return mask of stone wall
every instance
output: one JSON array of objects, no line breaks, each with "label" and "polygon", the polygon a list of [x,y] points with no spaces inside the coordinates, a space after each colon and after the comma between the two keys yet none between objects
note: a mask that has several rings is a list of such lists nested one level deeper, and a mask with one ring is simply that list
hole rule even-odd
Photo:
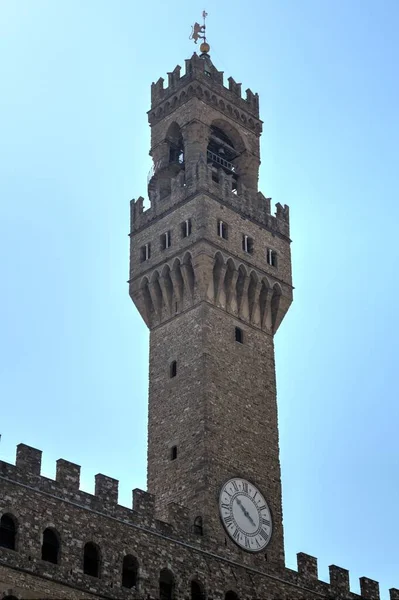
[{"label": "stone wall", "polygon": [[[57,462],[56,481],[40,476],[40,451],[22,444],[18,445],[16,466],[0,461],[0,515],[8,513],[14,516],[18,524],[16,551],[0,548],[0,599],[11,594],[19,599],[50,598],[81,600],[100,598],[120,600],[131,598],[150,600],[159,598],[159,572],[166,567],[173,573],[175,580],[174,600],[189,600],[191,580],[196,580],[204,587],[207,600],[223,600],[227,591],[236,591],[239,600],[317,600],[321,598],[354,600],[358,598],[379,599],[378,583],[365,578],[361,579],[361,597],[349,592],[349,572],[334,566],[330,567],[330,584],[317,580],[317,560],[304,554],[298,554],[298,572],[286,568],[274,572],[265,564],[263,568],[250,568],[240,560],[230,558],[195,534],[186,510],[174,504],[169,506],[168,523],[157,520],[154,515],[154,500],[152,496],[139,490],[133,492],[134,510],[117,505],[117,481],[102,475],[96,476],[96,493],[92,495],[79,490],[79,467],[62,459]],[[41,538],[43,530],[50,526],[57,530],[61,543],[60,564],[52,564],[41,560]],[[82,548],[87,541],[95,541],[101,552],[100,578],[84,575],[82,567]],[[132,554],[137,557],[139,565],[138,582],[132,590],[121,586],[121,565],[125,554]],[[399,600],[399,590],[390,590],[390,600]]]}]

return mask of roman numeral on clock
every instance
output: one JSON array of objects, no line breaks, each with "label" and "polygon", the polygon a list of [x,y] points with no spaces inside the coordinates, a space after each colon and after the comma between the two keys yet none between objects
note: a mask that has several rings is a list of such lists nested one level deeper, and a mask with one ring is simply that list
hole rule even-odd
[{"label": "roman numeral on clock", "polygon": [[233,538],[237,540],[239,539],[239,531],[240,530],[236,529],[233,534]]},{"label": "roman numeral on clock", "polygon": [[270,526],[271,523],[269,522],[271,521],[263,517],[262,518],[262,525]]},{"label": "roman numeral on clock", "polygon": [[248,483],[246,482],[242,482],[242,487],[244,492],[247,493],[248,493]]},{"label": "roman numeral on clock", "polygon": [[232,485],[234,489],[234,491],[238,492],[239,491],[236,481],[233,480],[232,483]]},{"label": "roman numeral on clock", "polygon": [[249,549],[250,547],[250,542],[249,538],[245,536],[245,547]]},{"label": "roman numeral on clock", "polygon": [[260,532],[260,536],[266,541],[269,539],[269,535],[266,531],[262,529]]},{"label": "roman numeral on clock", "polygon": [[231,515],[227,515],[229,516],[224,517],[224,521],[227,526],[230,526],[231,525],[233,521],[233,517]]}]

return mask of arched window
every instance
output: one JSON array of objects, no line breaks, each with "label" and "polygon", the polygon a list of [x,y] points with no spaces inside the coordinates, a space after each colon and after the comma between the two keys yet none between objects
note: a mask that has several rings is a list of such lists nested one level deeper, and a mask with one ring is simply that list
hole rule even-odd
[{"label": "arched window", "polygon": [[231,591],[227,591],[225,595],[225,600],[239,600],[239,599],[238,595],[235,592]]},{"label": "arched window", "polygon": [[59,560],[59,553],[60,547],[58,534],[54,530],[47,528],[43,533],[42,547],[41,552],[41,556],[42,560],[53,563],[54,564],[58,564]]},{"label": "arched window", "polygon": [[205,595],[203,587],[200,583],[194,580],[191,583],[191,600],[205,600]]},{"label": "arched window", "polygon": [[84,551],[84,563],[83,567],[84,573],[90,575],[94,577],[100,577],[100,553],[98,548],[93,542],[89,542],[85,544]]},{"label": "arched window", "polygon": [[15,550],[16,548],[16,538],[17,526],[15,518],[10,514],[5,514],[1,517],[0,524],[0,547]]},{"label": "arched window", "polygon": [[203,521],[201,516],[197,516],[194,520],[194,533],[197,535],[203,535]]},{"label": "arched window", "polygon": [[235,147],[233,142],[227,134],[220,128],[214,125],[212,125],[210,129],[210,135],[207,150],[207,162],[212,164],[213,168],[212,173],[212,177],[214,181],[218,181],[218,169],[222,168],[227,174],[232,175],[232,189],[237,190],[237,171],[236,166],[233,162],[239,155]]},{"label": "arched window", "polygon": [[130,555],[126,555],[123,560],[122,575],[122,586],[126,588],[131,588],[137,585],[138,572],[138,561],[134,556]]},{"label": "arched window", "polygon": [[169,163],[176,163],[180,165],[184,165],[184,144],[182,134],[180,128],[177,123],[172,123],[168,130],[166,138],[169,144]]},{"label": "arched window", "polygon": [[172,573],[167,569],[163,569],[160,574],[159,584],[160,596],[160,600],[174,600],[174,577]]}]

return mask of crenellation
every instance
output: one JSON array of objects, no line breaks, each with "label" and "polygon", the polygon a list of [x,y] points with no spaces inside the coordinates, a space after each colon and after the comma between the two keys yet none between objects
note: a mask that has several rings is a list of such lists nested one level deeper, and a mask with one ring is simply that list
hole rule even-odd
[{"label": "crenellation", "polygon": [[81,467],[78,465],[63,459],[58,459],[56,462],[56,482],[66,490],[66,491],[71,492],[79,491],[80,483],[80,473]]},{"label": "crenellation", "polygon": [[41,468],[41,463],[42,451],[36,449],[21,443],[17,446],[16,463],[16,467],[17,471],[24,473],[28,479],[36,478],[40,476]]},{"label": "crenellation", "polygon": [[230,76],[228,79],[229,86],[228,88],[232,93],[240,98],[241,98],[241,88],[242,84],[235,81],[233,77]]},{"label": "crenellation", "polygon": [[[241,83],[236,82],[233,77],[228,77],[228,86],[224,86],[224,73],[215,68],[209,58],[203,58],[194,53],[191,58],[185,60],[185,74],[181,77],[181,68],[178,64],[173,71],[168,73],[168,86],[164,88],[164,78],[159,78],[157,82],[151,84],[151,109],[149,113],[150,124],[157,118],[163,118],[164,108],[157,114],[160,103],[169,102],[169,108],[176,109],[180,102],[188,100],[188,88],[195,79],[203,86],[208,88],[211,80],[212,86],[224,101],[230,102],[259,119],[259,97],[257,93],[253,93],[250,89],[246,90],[246,97],[242,98]],[[196,94],[203,100],[208,99],[202,88],[197,88],[191,92]],[[177,93],[176,101],[171,101],[171,97]],[[185,86],[184,96],[181,95]]]},{"label": "crenellation", "polygon": [[343,568],[334,565],[330,565],[329,567],[330,583],[331,587],[337,592],[341,594],[349,594],[350,588],[349,571]]},{"label": "crenellation", "polygon": [[138,512],[149,517],[154,518],[155,512],[155,499],[153,495],[137,488],[135,488],[132,492],[133,506],[133,510]]},{"label": "crenellation", "polygon": [[314,579],[318,579],[318,567],[317,558],[313,557],[304,553],[297,553],[297,563],[298,573],[302,576],[308,578]]},{"label": "crenellation", "polygon": [[366,598],[372,600],[380,600],[380,596],[379,583],[373,580],[366,577],[362,577],[359,579],[360,583],[360,590],[362,598]]},{"label": "crenellation", "polygon": [[117,504],[118,500],[118,493],[119,481],[113,478],[106,476],[102,474],[96,474],[95,477],[95,496],[105,503],[110,504]]},{"label": "crenellation", "polygon": [[287,205],[276,204],[276,211],[274,215],[271,214],[271,199],[264,196],[262,192],[254,192],[246,188],[243,184],[239,185],[238,193],[233,193],[231,184],[232,176],[227,174],[220,168],[217,173],[218,182],[212,179],[212,167],[200,159],[193,169],[181,170],[175,177],[171,178],[171,191],[169,195],[161,199],[159,191],[159,185],[156,180],[151,186],[150,193],[150,207],[144,211],[143,206],[144,198],[140,196],[137,200],[131,200],[131,234],[149,225],[152,221],[172,208],[176,207],[199,192],[206,191],[223,200],[229,206],[266,227],[289,238],[289,209]]},{"label": "crenellation", "polygon": [[190,511],[186,508],[176,503],[172,502],[167,505],[167,522],[173,526],[175,530],[184,535],[188,535],[191,533],[190,528],[191,524],[190,517]]},{"label": "crenellation", "polygon": [[399,600],[399,589],[395,588],[391,588],[389,591],[390,595],[390,600]]}]

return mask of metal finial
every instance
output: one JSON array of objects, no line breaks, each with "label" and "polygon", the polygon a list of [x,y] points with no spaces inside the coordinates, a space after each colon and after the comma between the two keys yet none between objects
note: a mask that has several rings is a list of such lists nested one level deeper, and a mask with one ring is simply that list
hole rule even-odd
[{"label": "metal finial", "polygon": [[202,13],[203,21],[203,25],[200,25],[197,21],[192,27],[192,31],[189,39],[193,39],[195,44],[197,44],[199,38],[203,40],[201,44],[200,49],[202,54],[206,54],[210,51],[210,47],[206,40],[206,18],[208,14],[204,9]]}]

